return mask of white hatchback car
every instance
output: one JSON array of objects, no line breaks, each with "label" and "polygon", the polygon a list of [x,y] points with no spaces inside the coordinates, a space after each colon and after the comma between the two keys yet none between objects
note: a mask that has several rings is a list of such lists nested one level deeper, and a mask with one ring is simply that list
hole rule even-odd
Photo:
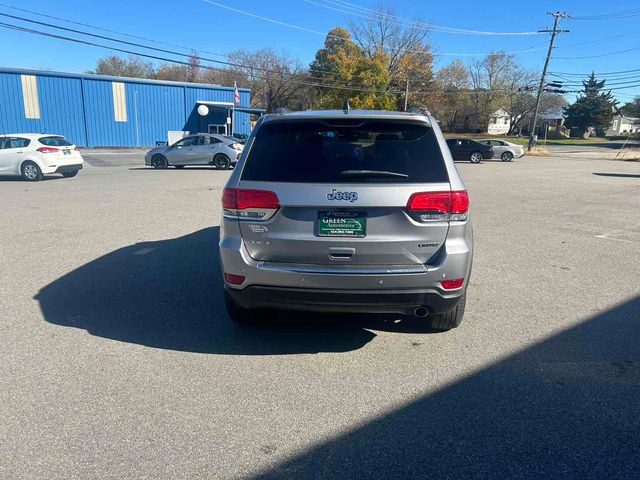
[{"label": "white hatchback car", "polygon": [[84,165],[84,161],[77,147],[60,135],[46,134],[33,134],[0,134],[0,175],[20,175],[27,181],[39,181],[47,174],[59,173],[66,177],[74,177]]}]

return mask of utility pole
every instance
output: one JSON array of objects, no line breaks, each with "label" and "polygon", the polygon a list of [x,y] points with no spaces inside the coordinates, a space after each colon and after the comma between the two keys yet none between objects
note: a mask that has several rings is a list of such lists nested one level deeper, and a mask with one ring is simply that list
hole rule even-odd
[{"label": "utility pole", "polygon": [[554,24],[552,30],[547,29],[538,31],[541,32],[551,33],[551,37],[547,54],[540,81],[538,89],[534,113],[530,130],[530,136],[528,146],[528,151],[531,151],[535,143],[535,132],[541,96],[544,87],[544,83],[548,66],[552,53],[555,37],[557,33],[565,32],[569,32],[569,30],[558,30],[558,23],[560,18],[567,18],[570,16],[565,12],[548,12],[548,15],[554,16]]},{"label": "utility pole", "polygon": [[406,81],[405,96],[404,111],[406,112],[408,108],[408,104],[409,86],[409,78],[407,77]]}]

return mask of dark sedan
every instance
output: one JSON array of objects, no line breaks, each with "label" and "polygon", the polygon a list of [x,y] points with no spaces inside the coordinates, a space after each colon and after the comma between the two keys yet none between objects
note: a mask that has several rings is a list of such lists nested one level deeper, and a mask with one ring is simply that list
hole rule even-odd
[{"label": "dark sedan", "polygon": [[474,140],[462,138],[458,139],[447,139],[446,141],[454,160],[467,160],[473,163],[478,163],[484,159],[491,159],[493,156],[493,148],[488,145],[480,143]]}]

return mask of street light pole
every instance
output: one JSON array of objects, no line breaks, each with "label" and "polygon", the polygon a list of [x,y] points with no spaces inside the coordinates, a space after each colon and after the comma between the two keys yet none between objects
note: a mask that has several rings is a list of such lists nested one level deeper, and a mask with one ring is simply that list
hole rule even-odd
[{"label": "street light pole", "polygon": [[535,143],[535,132],[541,96],[544,87],[544,83],[549,62],[552,54],[553,46],[556,34],[562,32],[568,32],[568,30],[558,30],[557,26],[560,18],[568,18],[569,15],[566,12],[549,12],[548,14],[554,17],[554,24],[552,30],[547,29],[538,31],[541,32],[547,32],[551,33],[551,36],[548,50],[539,85],[537,95],[533,118],[531,124],[529,141],[528,146],[528,151],[531,151]]}]

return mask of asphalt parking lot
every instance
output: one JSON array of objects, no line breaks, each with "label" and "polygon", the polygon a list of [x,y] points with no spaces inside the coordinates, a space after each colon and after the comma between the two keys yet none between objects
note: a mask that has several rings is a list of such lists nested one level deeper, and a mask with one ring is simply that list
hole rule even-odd
[{"label": "asphalt parking lot", "polygon": [[634,478],[640,467],[640,164],[588,159],[526,158],[509,163],[457,164],[471,194],[476,250],[465,320],[460,328],[442,334],[427,330],[418,319],[365,315],[283,315],[253,327],[233,325],[224,314],[216,246],[220,216],[219,197],[228,172],[203,169],[157,171],[140,167],[140,154],[112,152],[111,156],[85,154],[89,164],[75,179],[53,178],[36,184],[0,179],[0,478]]}]

